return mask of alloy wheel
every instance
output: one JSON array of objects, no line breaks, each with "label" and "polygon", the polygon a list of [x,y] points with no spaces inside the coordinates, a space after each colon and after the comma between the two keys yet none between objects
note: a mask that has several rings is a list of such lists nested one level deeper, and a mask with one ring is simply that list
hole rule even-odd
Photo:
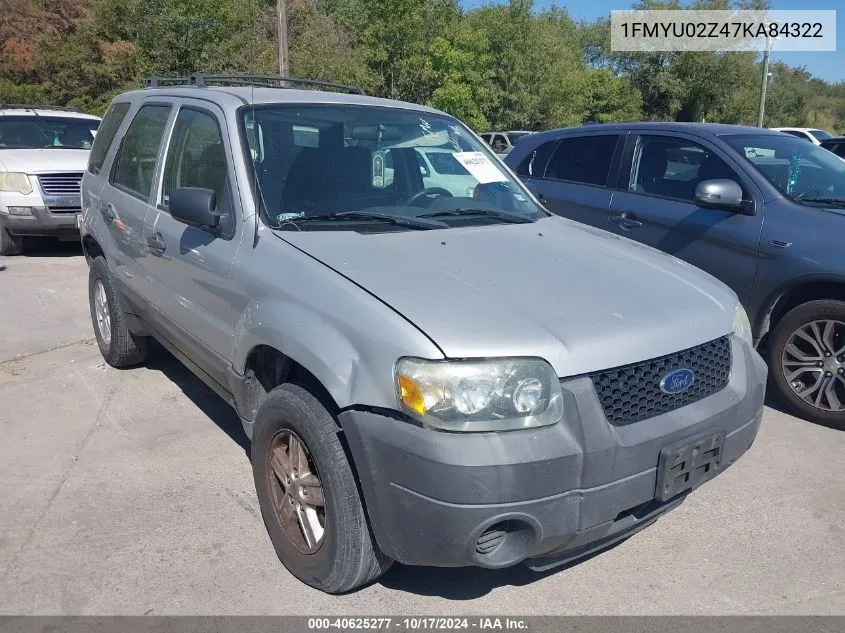
[{"label": "alloy wheel", "polygon": [[297,434],[289,430],[282,430],[271,440],[268,457],[270,468],[268,472],[271,496],[275,517],[291,544],[304,554],[312,554],[320,548],[324,539],[326,524],[326,505],[323,487],[312,459],[304,443]]},{"label": "alloy wheel", "polygon": [[94,293],[94,297],[95,319],[99,333],[105,345],[109,346],[111,342],[111,319],[106,291],[101,280],[97,280]]},{"label": "alloy wheel", "polygon": [[809,405],[825,411],[837,412],[845,410],[845,322],[831,319],[809,321],[800,327],[789,337],[783,350],[781,362],[781,369],[787,382],[795,394]]}]

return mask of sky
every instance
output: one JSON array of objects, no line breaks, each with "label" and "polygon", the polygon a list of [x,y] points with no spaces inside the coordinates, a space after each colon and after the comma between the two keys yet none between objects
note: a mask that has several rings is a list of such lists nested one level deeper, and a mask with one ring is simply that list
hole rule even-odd
[{"label": "sky", "polygon": [[[838,9],[837,14],[837,52],[800,52],[778,53],[774,48],[770,60],[783,62],[792,66],[803,66],[814,75],[830,82],[845,81],[845,0],[770,0],[771,8],[777,10],[795,10],[799,9],[825,10]],[[632,0],[557,0],[556,4],[566,9],[573,19],[591,21],[601,16],[609,16],[612,9],[628,9],[633,4]],[[471,8],[496,2],[490,0],[459,0],[463,8]],[[552,0],[535,0],[535,7],[540,10],[552,5]]]}]

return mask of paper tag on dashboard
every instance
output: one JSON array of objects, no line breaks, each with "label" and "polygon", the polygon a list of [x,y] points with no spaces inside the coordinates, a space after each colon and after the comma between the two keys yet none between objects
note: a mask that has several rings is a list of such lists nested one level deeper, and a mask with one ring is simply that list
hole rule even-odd
[{"label": "paper tag on dashboard", "polygon": [[480,152],[459,152],[453,154],[454,158],[481,184],[493,182],[505,182],[507,178],[492,161]]}]

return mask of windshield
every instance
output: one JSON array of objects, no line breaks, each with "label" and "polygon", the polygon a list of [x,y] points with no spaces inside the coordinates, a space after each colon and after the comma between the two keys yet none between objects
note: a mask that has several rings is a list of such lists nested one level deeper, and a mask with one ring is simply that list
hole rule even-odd
[{"label": "windshield", "polygon": [[0,149],[32,149],[47,148],[90,149],[100,120],[96,119],[36,115],[15,116],[0,116]]},{"label": "windshield", "polygon": [[294,230],[351,230],[369,232],[441,228],[533,220],[547,215],[532,201],[522,185],[510,177],[485,145],[477,141],[472,133],[452,117],[401,109],[347,105],[317,105],[305,106],[276,105],[242,108],[242,120],[263,209],[272,227]]},{"label": "windshield", "polygon": [[826,139],[831,138],[834,136],[828,132],[823,130],[814,129],[809,131],[814,137],[820,141]]},{"label": "windshield", "polygon": [[845,162],[829,151],[823,148],[794,137],[774,134],[748,134],[723,137],[725,141],[752,163],[756,169],[784,195],[798,202],[809,204],[841,200],[845,204]]}]

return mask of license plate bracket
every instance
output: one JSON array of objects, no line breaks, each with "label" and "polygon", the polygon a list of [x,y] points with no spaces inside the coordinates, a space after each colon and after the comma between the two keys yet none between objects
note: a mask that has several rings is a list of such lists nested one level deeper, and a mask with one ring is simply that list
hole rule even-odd
[{"label": "license plate bracket", "polygon": [[700,436],[694,439],[686,439],[663,448],[659,455],[656,498],[662,501],[668,500],[683,492],[694,489],[714,477],[721,469],[726,432],[719,432]]}]

